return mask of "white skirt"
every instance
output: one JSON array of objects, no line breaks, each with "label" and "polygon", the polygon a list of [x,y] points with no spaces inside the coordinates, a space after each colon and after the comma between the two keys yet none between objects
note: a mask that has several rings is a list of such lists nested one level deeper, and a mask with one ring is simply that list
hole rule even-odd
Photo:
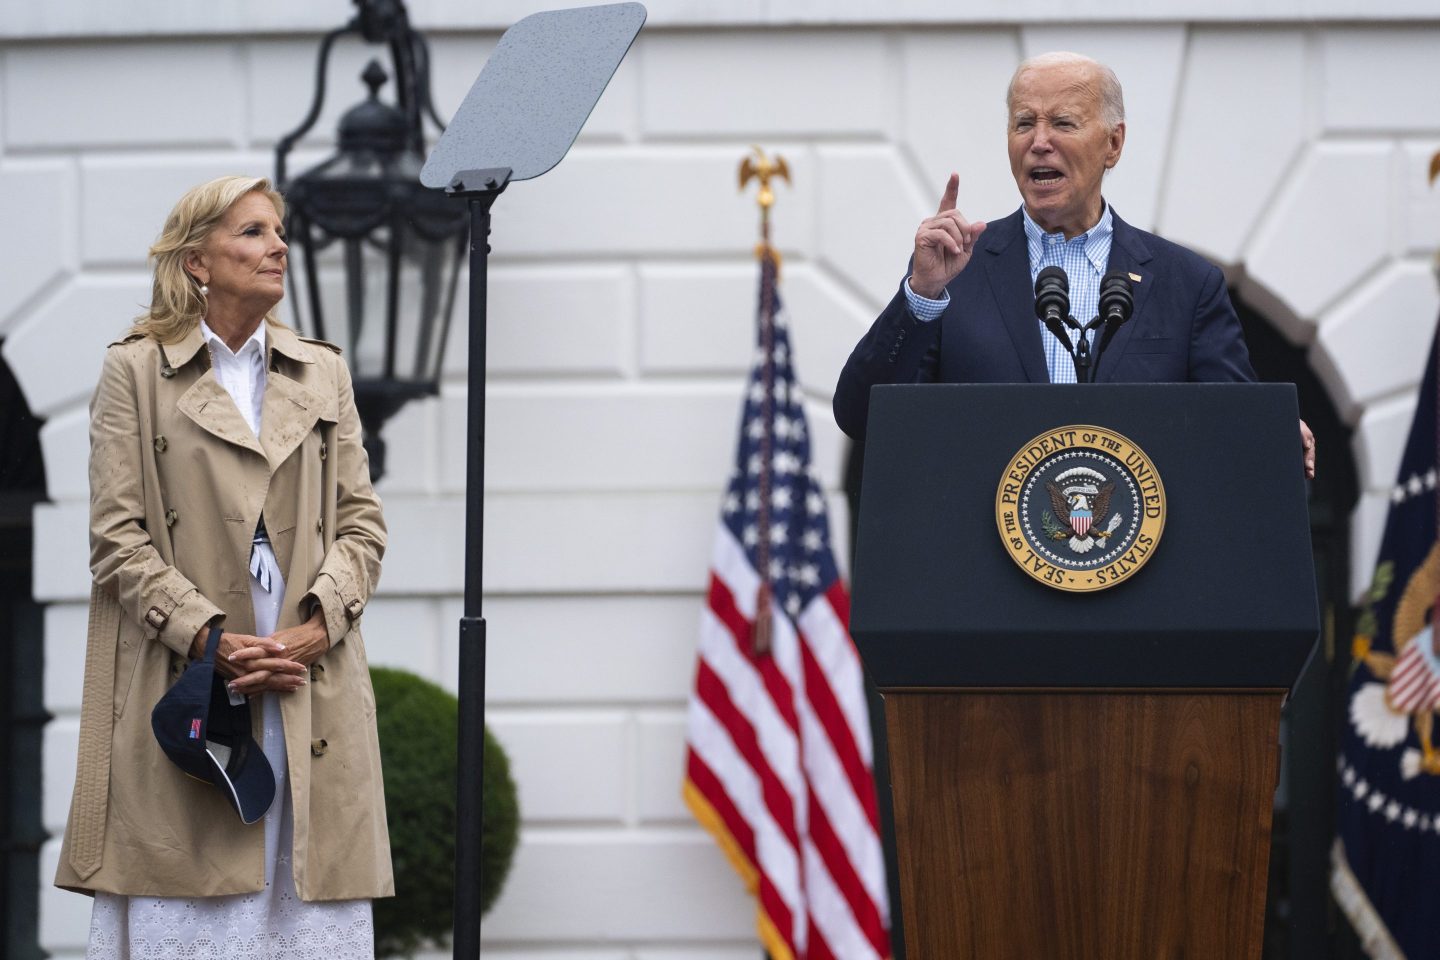
[{"label": "white skirt", "polygon": [[[266,883],[262,891],[226,896],[194,898],[149,898],[100,893],[95,896],[86,960],[374,960],[374,932],[369,899],[304,903],[295,892],[292,873],[293,821],[287,775],[287,758],[279,697],[289,694],[265,693],[259,698],[263,720],[263,750],[275,774],[276,800],[264,818]],[[266,593],[253,576],[250,585],[258,636],[273,634],[286,589],[270,544],[260,544],[258,550],[271,575],[272,590]]]}]

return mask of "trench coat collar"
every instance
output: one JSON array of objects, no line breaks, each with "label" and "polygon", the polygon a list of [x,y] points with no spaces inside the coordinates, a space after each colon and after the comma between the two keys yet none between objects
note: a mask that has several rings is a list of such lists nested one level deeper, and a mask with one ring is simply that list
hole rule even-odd
[{"label": "trench coat collar", "polygon": [[[266,319],[266,332],[267,352],[276,352],[299,362],[309,364],[315,361],[310,349],[291,329],[277,322]],[[178,369],[188,363],[206,344],[197,322],[180,340],[162,346],[168,367]]]},{"label": "trench coat collar", "polygon": [[[319,419],[338,423],[338,408],[333,396],[327,400],[305,385],[271,367],[267,371],[259,438],[252,432],[230,395],[209,368],[178,398],[177,409],[207,432],[221,440],[252,451],[265,458],[272,472],[296,449]],[[287,328],[276,323],[268,323],[266,334],[270,349],[305,364],[313,364],[312,349]],[[172,366],[179,366],[191,359],[205,343],[198,324],[181,341],[165,346],[167,362]]]},{"label": "trench coat collar", "polygon": [[309,365],[314,362],[312,348],[305,343],[288,327],[276,322],[267,320],[267,341],[272,352],[277,352],[289,358]]},{"label": "trench coat collar", "polygon": [[190,361],[206,345],[198,321],[188,331],[181,339],[172,343],[161,344],[167,367],[178,369]]}]

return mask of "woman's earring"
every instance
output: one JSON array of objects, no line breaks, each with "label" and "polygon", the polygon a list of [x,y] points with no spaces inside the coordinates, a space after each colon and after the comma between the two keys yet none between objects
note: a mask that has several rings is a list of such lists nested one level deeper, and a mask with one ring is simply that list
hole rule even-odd
[{"label": "woman's earring", "polygon": [[199,288],[199,292],[202,297],[207,296],[209,291],[208,285],[202,283]]}]

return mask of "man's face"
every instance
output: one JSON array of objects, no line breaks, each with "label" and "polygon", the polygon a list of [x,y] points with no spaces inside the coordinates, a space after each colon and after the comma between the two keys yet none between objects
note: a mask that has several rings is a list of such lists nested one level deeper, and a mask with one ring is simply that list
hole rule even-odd
[{"label": "man's face", "polygon": [[1008,149],[1012,172],[1031,217],[1048,232],[1063,231],[1068,239],[1094,226],[1101,213],[1101,185],[1104,172],[1119,160],[1126,132],[1123,122],[1110,130],[1102,119],[1097,72],[1091,66],[1065,64],[1029,69],[1014,82],[1009,118]]}]

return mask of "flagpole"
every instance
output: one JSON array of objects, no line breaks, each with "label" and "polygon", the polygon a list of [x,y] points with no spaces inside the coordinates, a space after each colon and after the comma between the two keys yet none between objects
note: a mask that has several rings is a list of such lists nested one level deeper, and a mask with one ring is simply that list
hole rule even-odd
[{"label": "flagpole", "polygon": [[787,164],[782,156],[767,157],[759,146],[754,146],[751,153],[742,160],[739,171],[740,190],[744,189],[753,178],[761,183],[757,199],[760,209],[760,240],[754,252],[761,265],[760,305],[757,318],[762,355],[761,435],[758,468],[757,551],[760,580],[751,645],[756,655],[769,655],[772,643],[772,614],[773,592],[770,573],[770,553],[771,537],[770,508],[775,397],[774,341],[775,286],[778,279],[780,256],[770,242],[770,214],[776,197],[770,183],[775,176],[791,182]]}]

